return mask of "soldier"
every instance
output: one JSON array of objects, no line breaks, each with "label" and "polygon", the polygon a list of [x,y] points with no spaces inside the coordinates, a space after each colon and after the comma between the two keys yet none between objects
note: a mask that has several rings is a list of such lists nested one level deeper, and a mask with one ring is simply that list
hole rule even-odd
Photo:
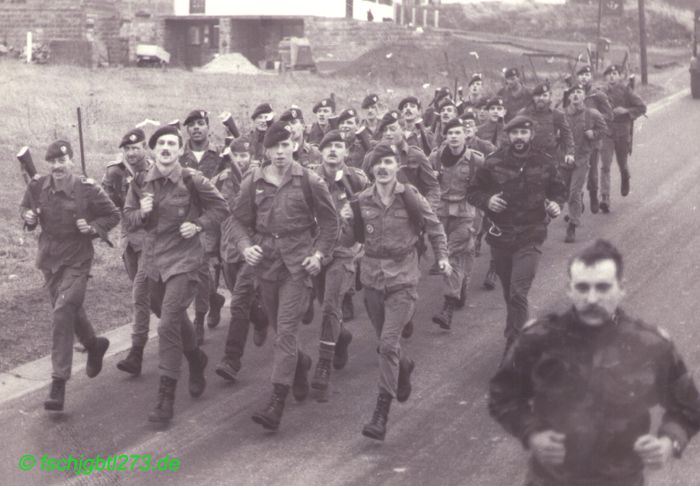
[{"label": "soldier", "polygon": [[161,317],[158,329],[160,383],[156,405],[148,417],[150,422],[167,423],[172,419],[175,390],[180,371],[183,352],[189,363],[189,394],[194,397],[202,396],[206,385],[204,370],[208,361],[207,355],[198,347],[193,325],[187,314],[187,309],[194,299],[201,282],[198,271],[206,260],[201,239],[197,236],[201,231],[218,227],[228,214],[226,202],[208,179],[199,172],[180,165],[179,160],[184,151],[182,136],[176,126],[168,125],[157,129],[148,141],[155,158],[155,164],[148,171],[143,188],[132,184],[127,195],[124,212],[127,228],[146,228],[141,264],[148,279],[150,297],[161,309]]},{"label": "soldier", "polygon": [[601,199],[600,208],[603,213],[610,213],[610,170],[614,153],[620,171],[621,181],[621,193],[623,197],[628,195],[630,188],[630,173],[628,163],[628,157],[632,151],[633,121],[646,113],[647,106],[625,81],[621,74],[621,68],[616,65],[611,65],[603,72],[608,85],[604,88],[613,109],[613,117],[609,124],[609,134],[602,139],[600,185]]},{"label": "soldier", "polygon": [[320,298],[322,305],[322,318],[319,348],[319,358],[311,384],[312,388],[318,391],[319,401],[327,401],[331,370],[331,364],[337,370],[345,368],[348,358],[348,346],[352,340],[352,333],[344,327],[344,319],[341,311],[342,305],[355,283],[355,262],[359,254],[359,245],[355,245],[355,238],[351,224],[352,214],[350,204],[357,204],[356,195],[367,187],[369,181],[362,170],[352,167],[348,167],[345,163],[348,151],[346,141],[339,130],[330,130],[319,145],[323,158],[323,164],[315,171],[326,183],[335,204],[340,228],[340,237],[330,256],[330,260],[324,263],[322,271],[316,278],[316,293]]},{"label": "soldier", "polygon": [[[488,97],[483,92],[483,77],[479,72],[472,75],[468,84],[468,91],[467,98],[462,100],[460,107],[461,112],[464,113],[467,109],[471,108],[478,114],[480,113],[480,109],[488,101]],[[477,125],[485,122],[488,116],[484,116],[484,118],[477,117]]]},{"label": "soldier", "polygon": [[[422,121],[424,126],[430,128],[431,132],[434,132],[436,123],[439,116],[438,108],[443,99],[448,98],[452,98],[452,93],[450,87],[440,87],[435,90],[434,96],[427,108],[422,112]],[[403,111],[400,108],[399,111]]]},{"label": "soldier", "polygon": [[489,141],[481,138],[477,135],[477,130],[478,116],[477,112],[468,107],[460,117],[463,122],[463,125],[465,129],[465,141],[468,148],[478,151],[485,155],[487,155],[496,150],[496,146]]},{"label": "soldier", "polygon": [[498,148],[507,143],[507,136],[504,130],[505,125],[504,120],[507,112],[503,98],[497,97],[493,97],[486,103],[485,108],[488,113],[488,120],[484,123],[479,125],[477,131],[477,136],[482,139],[487,140]]},{"label": "soldier", "polygon": [[464,306],[474,260],[474,246],[475,222],[477,218],[477,209],[466,202],[467,187],[474,177],[476,170],[484,164],[484,154],[467,147],[467,131],[474,132],[473,126],[468,130],[461,118],[454,118],[445,123],[446,145],[432,153],[430,157],[431,165],[437,170],[441,191],[441,201],[437,211],[437,215],[446,233],[450,266],[453,270],[450,276],[445,278],[444,293],[444,304],[441,312],[433,316],[433,321],[444,329],[450,329],[454,310]]},{"label": "soldier", "polygon": [[[144,229],[127,230],[122,220],[122,238],[124,249],[122,257],[129,277],[132,282],[132,294],[134,310],[134,317],[132,335],[132,345],[126,358],[117,363],[117,368],[133,375],[139,375],[141,371],[143,351],[148,339],[150,315],[151,310],[159,316],[161,309],[150,309],[150,301],[145,273],[138,271],[145,233]],[[102,185],[109,197],[119,209],[123,210],[125,200],[130,184],[143,185],[145,177],[153,162],[148,159],[144,131],[138,127],[127,132],[121,140],[119,147],[123,152],[123,159],[109,164],[103,178]]]},{"label": "soldier", "polygon": [[503,99],[504,105],[506,110],[505,117],[505,123],[509,122],[520,110],[531,103],[533,98],[532,93],[528,88],[523,85],[520,79],[520,74],[518,68],[508,68],[503,70],[505,85],[497,92],[497,96]]},{"label": "soldier", "polygon": [[308,136],[308,140],[310,144],[318,146],[326,133],[333,128],[332,123],[332,119],[335,113],[336,107],[335,101],[331,98],[325,98],[314,105],[312,112],[316,115],[317,121],[312,126]]},{"label": "soldier", "polygon": [[459,116],[457,105],[451,97],[444,97],[439,104],[437,110],[439,117],[435,122],[435,126],[433,140],[431,146],[435,149],[441,146],[445,138],[444,127],[449,121],[458,117]]},{"label": "soldier", "polygon": [[378,95],[374,94],[369,94],[364,99],[360,108],[363,110],[364,117],[361,122],[361,125],[367,128],[372,139],[377,139],[377,132],[383,113],[380,113],[380,101]]},{"label": "soldier", "polygon": [[[405,139],[408,144],[420,148],[427,157],[432,150],[432,141],[434,137],[432,131],[428,129],[426,125],[420,117],[420,102],[415,96],[408,96],[399,102],[398,109],[402,116],[401,121],[401,125],[406,132]],[[380,133],[382,125],[384,124],[380,124]]]},{"label": "soldier", "polygon": [[412,185],[399,182],[397,176],[401,168],[399,157],[392,146],[382,142],[371,152],[369,163],[375,183],[359,194],[362,223],[365,254],[363,258],[361,275],[367,312],[378,336],[379,390],[376,407],[372,419],[362,430],[363,435],[378,440],[384,440],[390,406],[393,399],[404,402],[409,398],[411,391],[410,377],[415,365],[401,350],[400,341],[402,330],[413,315],[417,298],[416,289],[420,274],[416,244],[422,230],[427,233],[441,269],[447,277],[452,272],[447,255],[445,232],[430,205]]},{"label": "soldier", "polygon": [[350,108],[341,112],[338,116],[338,128],[347,146],[347,155],[345,159],[345,164],[360,170],[366,154],[371,148],[372,143],[370,134],[366,127],[362,126],[358,123],[357,113],[355,109]]},{"label": "soldier", "polygon": [[317,147],[308,143],[305,137],[305,131],[306,127],[304,122],[302,110],[293,104],[292,107],[281,114],[279,120],[287,123],[292,129],[292,140],[295,145],[294,160],[298,162],[304,167],[317,167],[320,163],[321,156]]},{"label": "soldier", "polygon": [[273,122],[274,116],[274,111],[269,103],[262,103],[256,107],[251,116],[254,124],[254,128],[250,132],[247,137],[252,146],[252,160],[258,163],[262,163],[264,159],[264,151],[263,142],[266,131]]},{"label": "soldier", "polygon": [[576,227],[580,226],[580,221],[583,205],[583,190],[589,167],[590,155],[607,130],[607,126],[601,114],[593,108],[589,108],[584,104],[585,90],[581,84],[575,84],[568,90],[567,97],[569,103],[565,111],[568,123],[572,130],[575,148],[575,155],[573,163],[565,161],[559,168],[568,190],[568,214],[565,218],[568,222],[565,242],[570,243],[575,242],[575,235]]},{"label": "soldier", "polygon": [[44,404],[45,410],[58,411],[63,410],[65,398],[65,385],[71,374],[74,335],[87,350],[86,375],[92,379],[99,374],[102,368],[103,357],[109,346],[109,339],[102,337],[97,337],[83,307],[94,252],[92,240],[98,236],[107,241],[107,233],[119,223],[119,212],[106,193],[90,179],[73,175],[73,152],[69,141],[58,140],[49,145],[45,158],[51,174],[31,180],[20,205],[20,215],[29,231],[33,231],[37,225],[41,225],[36,266],[42,271],[49,294],[52,308],[52,380],[49,395]]},{"label": "soldier", "polygon": [[485,211],[491,223],[486,240],[490,244],[496,272],[501,282],[507,309],[505,334],[507,351],[528,318],[528,293],[534,279],[541,252],[540,248],[546,238],[549,218],[558,216],[566,197],[566,188],[558,173],[551,156],[532,147],[534,135],[534,120],[524,116],[516,116],[506,126],[509,144],[487,157],[485,166],[477,170],[475,180],[470,186],[467,198],[469,203]]},{"label": "soldier", "polygon": [[[205,251],[206,259],[200,271],[200,277],[203,283],[198,289],[194,302],[195,314],[194,327],[199,346],[203,343],[204,335],[204,321],[206,315],[208,327],[213,328],[220,323],[220,312],[225,302],[225,298],[217,292],[221,267],[218,244],[220,237],[220,228],[216,226],[209,229],[201,236]],[[182,167],[198,170],[209,180],[222,170],[222,160],[217,149],[211,147],[209,139],[209,117],[206,111],[199,109],[190,112],[184,122],[188,137],[180,163]]]},{"label": "soldier", "polygon": [[[562,314],[552,314],[528,323],[490,384],[489,410],[493,418],[532,452],[526,484],[530,486],[561,486],[574,484],[584,486],[640,486],[644,484],[644,467],[658,469],[666,464],[671,455],[679,459],[691,438],[700,428],[700,395],[682,359],[665,331],[631,316],[619,307],[624,296],[622,255],[607,241],[599,240],[575,256],[569,263],[568,295],[572,303],[571,309]],[[655,433],[651,431],[650,409],[658,405],[666,410]]]},{"label": "soldier", "polygon": [[[295,400],[304,401],[309,391],[307,375],[312,363],[312,359],[298,348],[298,329],[310,288],[310,276],[318,274],[325,257],[330,256],[338,235],[337,215],[327,186],[317,175],[293,161],[292,128],[283,122],[277,122],[268,129],[264,142],[271,163],[250,173],[244,180],[235,202],[232,221],[234,240],[249,265],[255,268],[260,284],[265,312],[276,328],[272,377],[273,391],[269,403],[251,418],[267,429],[275,430],[279,427],[286,397],[291,386]],[[315,243],[311,232],[318,226],[318,236]]]},{"label": "soldier", "polygon": [[[586,96],[584,102],[587,107],[596,109],[603,117],[607,123],[611,122],[613,118],[613,114],[609,99],[606,92],[592,86],[592,71],[590,66],[583,66],[577,72],[577,81],[585,88]],[[601,146],[601,141],[599,141],[595,149],[591,153],[589,173],[588,174],[587,186],[589,193],[591,212],[595,214],[599,212],[598,185],[599,181],[598,174],[598,167],[599,153]]]}]

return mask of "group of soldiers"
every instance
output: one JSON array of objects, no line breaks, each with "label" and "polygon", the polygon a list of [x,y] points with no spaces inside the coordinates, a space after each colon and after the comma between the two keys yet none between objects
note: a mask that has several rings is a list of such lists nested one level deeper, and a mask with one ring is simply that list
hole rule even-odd
[{"label": "group of soldiers", "polygon": [[[131,350],[116,366],[128,374],[140,375],[151,313],[159,317],[158,336],[159,388],[149,421],[166,425],[174,416],[174,398],[184,356],[189,366],[189,395],[199,397],[205,392],[208,357],[202,347],[206,327],[217,327],[226,298],[218,292],[221,279],[230,293],[230,319],[223,359],[214,369],[222,379],[237,381],[250,328],[255,346],[263,346],[271,326],[274,330],[270,399],[251,418],[268,430],[279,428],[289,391],[298,402],[313,392],[319,401],[327,401],[332,371],[346,367],[352,334],[345,324],[354,317],[353,295],[363,288],[364,305],[377,337],[378,389],[376,408],[361,434],[384,441],[391,402],[405,402],[411,395],[411,375],[416,365],[400,344],[412,335],[421,261],[430,242],[434,263],[429,273],[443,275],[443,304],[432,320],[444,330],[452,327],[454,312],[465,305],[474,261],[484,237],[491,248],[491,263],[483,286],[493,289],[498,276],[506,303],[505,350],[499,372],[492,383],[491,413],[528,447],[554,455],[556,466],[531,479],[530,485],[552,485],[564,478],[559,460],[563,440],[552,424],[537,422],[527,393],[536,393],[539,385],[525,387],[532,367],[546,380],[568,363],[533,361],[528,353],[553,341],[547,330],[564,333],[556,343],[571,337],[554,324],[528,324],[528,292],[533,282],[550,221],[568,204],[566,242],[574,242],[584,209],[584,184],[588,189],[591,213],[611,212],[610,171],[614,154],[620,171],[622,197],[629,193],[632,124],[647,108],[628,83],[620,66],[612,65],[604,70],[605,87],[593,87],[591,67],[580,68],[556,106],[549,83],[525,88],[517,68],[504,69],[504,88],[489,96],[480,73],[470,77],[466,96],[441,87],[425,110],[416,96],[407,96],[392,110],[375,94],[367,95],[360,108],[337,111],[334,98],[321,99],[313,108],[316,121],[308,127],[301,109],[294,104],[277,117],[269,103],[260,104],[251,115],[252,129],[242,136],[230,112],[220,116],[227,133],[224,151],[210,142],[211,118],[205,109],[192,110],[183,121],[158,127],[149,137],[141,127],[128,130],[119,144],[123,157],[108,166],[101,185],[71,174],[73,151],[68,140],[51,143],[45,156],[51,174],[33,179],[21,204],[20,214],[29,230],[40,224],[38,266],[45,276],[53,307],[52,385],[44,408],[62,411],[71,367],[74,334],[88,351],[87,375],[94,378],[100,371],[109,340],[96,336],[82,306],[93,255],[92,239],[105,236],[121,219],[125,266],[133,285],[134,318]],[[312,321],[316,300],[321,310],[317,363],[309,380],[313,360],[298,340],[300,323]],[[615,247],[599,246],[572,262],[569,275],[612,259],[622,274]],[[686,396],[698,394],[668,343],[659,337],[659,349]],[[684,418],[670,435],[684,445],[700,424],[689,401],[677,406]],[[622,319],[613,307],[603,320]],[[194,302],[194,322],[186,313]],[[576,321],[576,309],[563,320]],[[638,332],[632,322],[624,332]]]}]

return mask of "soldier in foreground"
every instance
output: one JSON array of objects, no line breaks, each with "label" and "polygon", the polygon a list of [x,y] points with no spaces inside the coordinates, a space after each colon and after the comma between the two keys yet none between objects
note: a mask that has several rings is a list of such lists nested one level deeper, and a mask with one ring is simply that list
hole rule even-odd
[{"label": "soldier in foreground", "polygon": [[371,154],[368,164],[376,182],[359,195],[363,233],[365,248],[361,275],[367,312],[378,338],[379,390],[376,407],[372,419],[362,430],[363,435],[378,440],[384,440],[391,402],[395,398],[400,402],[405,402],[411,394],[411,374],[415,365],[401,350],[400,340],[402,331],[413,315],[417,298],[417,286],[420,275],[416,245],[420,234],[425,231],[429,238],[440,269],[448,277],[452,270],[447,256],[446,237],[442,226],[427,201],[413,185],[400,183],[397,178],[400,169],[399,156],[392,145],[380,143]]},{"label": "soldier in foreground", "polygon": [[[619,307],[625,293],[623,286],[623,260],[618,250],[607,241],[599,240],[578,254],[568,263],[568,295],[572,303],[571,310],[532,321],[526,326],[490,384],[489,408],[491,415],[532,453],[526,486],[641,486],[645,484],[644,468],[657,469],[663,467],[671,457],[680,458],[691,437],[700,429],[700,395],[682,359],[665,331],[631,316]],[[650,409],[658,405],[666,410],[655,433],[651,431]]]},{"label": "soldier in foreground", "polygon": [[93,378],[101,372],[103,357],[109,346],[109,339],[102,337],[97,337],[83,307],[94,252],[92,240],[98,236],[106,240],[108,232],[119,223],[119,211],[102,188],[89,179],[73,175],[73,150],[67,141],[57,140],[48,147],[45,158],[51,174],[31,180],[20,206],[20,214],[28,230],[34,230],[38,224],[42,229],[38,242],[37,267],[42,271],[49,294],[52,308],[52,381],[48,398],[44,403],[45,410],[60,411],[64,409],[65,385],[71,374],[74,335],[88,352],[86,371],[88,377]]}]

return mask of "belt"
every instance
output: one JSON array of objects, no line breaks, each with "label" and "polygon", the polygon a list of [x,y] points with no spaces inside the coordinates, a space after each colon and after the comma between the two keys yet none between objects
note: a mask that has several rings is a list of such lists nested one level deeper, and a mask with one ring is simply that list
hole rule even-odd
[{"label": "belt", "polygon": [[277,232],[273,232],[259,231],[258,233],[264,236],[271,237],[277,239],[298,235],[311,230],[317,226],[313,223],[309,225],[302,228],[298,228]]},{"label": "belt", "polygon": [[365,247],[365,256],[370,258],[379,259],[390,259],[396,261],[402,260],[417,249],[413,246],[403,251],[396,251],[392,252],[386,251],[379,251],[375,252],[370,250]]}]

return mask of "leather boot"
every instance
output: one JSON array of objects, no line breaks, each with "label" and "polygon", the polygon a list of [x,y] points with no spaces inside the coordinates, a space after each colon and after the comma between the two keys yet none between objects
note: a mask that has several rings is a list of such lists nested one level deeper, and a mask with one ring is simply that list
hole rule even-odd
[{"label": "leather boot", "polygon": [[353,336],[351,332],[343,328],[340,332],[335,348],[333,360],[333,367],[337,370],[343,369],[346,365],[348,360],[348,348],[353,338]]},{"label": "leather boot", "polygon": [[217,327],[220,321],[221,315],[221,310],[225,303],[225,297],[217,293],[215,293],[210,296],[210,308],[209,312],[207,316],[207,325],[209,328],[213,328]]},{"label": "leather boot", "polygon": [[253,341],[256,347],[262,347],[266,341],[269,324],[267,317],[259,299],[256,294],[252,301],[249,315],[249,319],[253,326]]},{"label": "leather boot", "polygon": [[352,298],[352,294],[348,293],[343,297],[341,309],[343,322],[348,322],[354,319],[354,306]]},{"label": "leather boot", "polygon": [[66,380],[57,378],[53,378],[51,384],[48,398],[45,400],[44,405],[45,410],[54,411],[62,411],[64,407],[65,393],[65,388]]},{"label": "leather boot", "polygon": [[298,351],[298,355],[294,379],[292,387],[292,393],[296,401],[303,401],[307,398],[309,391],[308,371],[309,371],[312,365],[312,358],[301,351]]},{"label": "leather boot", "polygon": [[443,329],[448,330],[451,328],[451,324],[454,310],[455,306],[453,299],[449,297],[445,297],[443,308],[440,313],[433,316],[432,321],[437,324]]},{"label": "leather boot", "polygon": [[380,391],[379,395],[378,395],[376,407],[370,422],[363,427],[362,434],[363,435],[370,438],[383,441],[386,434],[386,425],[388,421],[388,417],[392,399],[392,396],[384,391]]},{"label": "leather boot", "polygon": [[625,197],[629,194],[630,190],[630,175],[629,171],[621,171],[621,194],[624,198]]},{"label": "leather boot", "polygon": [[405,324],[405,325],[402,330],[401,336],[406,339],[410,338],[412,336],[414,329],[414,325],[411,319],[409,322]]},{"label": "leather boot", "polygon": [[228,381],[235,382],[237,379],[237,374],[241,368],[240,362],[235,362],[229,358],[224,357],[220,363],[216,366],[215,371],[216,374]]},{"label": "leather boot", "polygon": [[605,214],[609,214],[610,212],[610,204],[608,200],[602,200],[600,204],[600,208],[601,212]]},{"label": "leather boot", "polygon": [[596,215],[599,211],[599,202],[597,194],[597,192],[589,191],[590,205],[591,212]]},{"label": "leather boot", "polygon": [[111,342],[106,337],[96,337],[92,343],[86,347],[88,355],[87,358],[86,375],[91,378],[96,377],[101,371],[103,362],[103,358]]},{"label": "leather boot", "polygon": [[324,358],[319,358],[311,384],[311,388],[319,392],[317,398],[318,402],[324,402],[328,401],[328,394],[331,370],[331,360]]},{"label": "leather boot", "polygon": [[195,318],[193,322],[195,331],[195,335],[198,347],[202,345],[204,341],[204,322],[206,313],[202,312],[195,312]]},{"label": "leather boot", "polygon": [[576,227],[573,223],[569,223],[568,228],[567,226],[566,236],[564,240],[565,243],[574,243],[575,241],[575,233]]},{"label": "leather boot", "polygon": [[398,383],[396,397],[398,402],[402,403],[408,400],[412,390],[411,379],[411,375],[414,369],[415,365],[414,361],[408,358],[401,358],[399,361],[399,366]]},{"label": "leather boot", "polygon": [[177,380],[171,378],[166,376],[161,376],[158,392],[157,403],[153,410],[149,414],[148,419],[150,422],[161,423],[166,423],[170,421],[174,414],[174,402]]},{"label": "leather boot", "polygon": [[126,358],[118,362],[116,366],[120,370],[135,376],[137,376],[141,374],[144,346],[137,346],[133,345],[130,350]]},{"label": "leather boot", "polygon": [[494,290],[496,286],[497,275],[493,267],[493,263],[491,263],[488,270],[483,283],[483,288],[487,290]]},{"label": "leather boot", "polygon": [[279,427],[283,413],[285,401],[289,391],[289,386],[276,383],[273,386],[273,393],[268,403],[261,411],[257,412],[252,416],[252,420],[267,429],[272,430],[277,430]]},{"label": "leather boot", "polygon": [[204,351],[198,348],[194,350],[184,353],[189,365],[189,392],[191,396],[196,398],[202,395],[206,387],[206,379],[204,373],[205,368],[208,363],[208,357]]}]

